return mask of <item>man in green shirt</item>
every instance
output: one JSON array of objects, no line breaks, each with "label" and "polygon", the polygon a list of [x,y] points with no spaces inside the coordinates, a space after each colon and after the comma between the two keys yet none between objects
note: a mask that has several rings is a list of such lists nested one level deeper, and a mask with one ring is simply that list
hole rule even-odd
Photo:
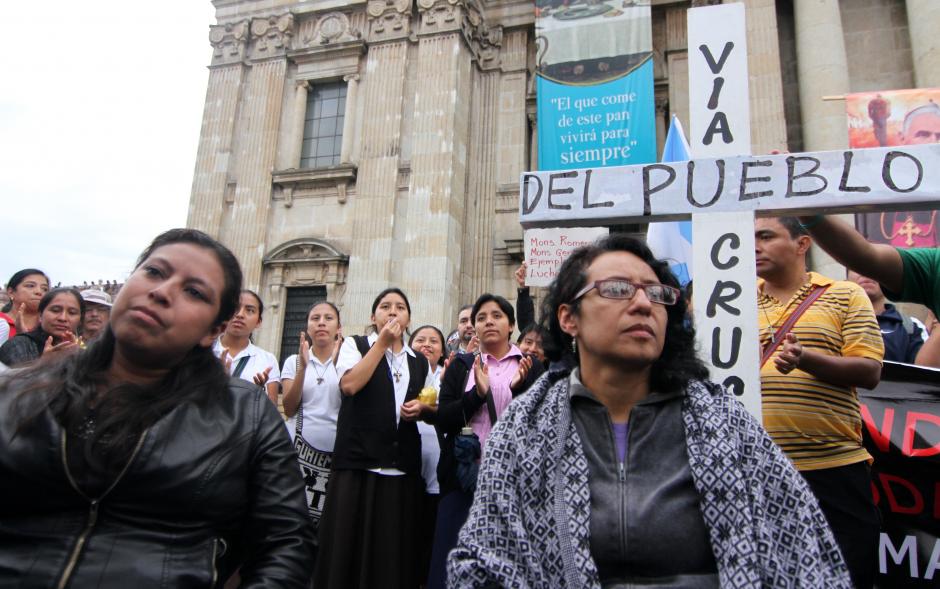
[{"label": "man in green shirt", "polygon": [[[885,295],[893,301],[918,303],[927,306],[936,316],[940,317],[940,248],[921,248],[901,249],[888,245],[870,243],[851,226],[832,216],[801,217],[801,222],[819,245],[837,261],[849,269],[879,282]],[[936,366],[940,360],[940,330],[934,330],[922,349],[927,354],[924,358],[926,364]]]}]

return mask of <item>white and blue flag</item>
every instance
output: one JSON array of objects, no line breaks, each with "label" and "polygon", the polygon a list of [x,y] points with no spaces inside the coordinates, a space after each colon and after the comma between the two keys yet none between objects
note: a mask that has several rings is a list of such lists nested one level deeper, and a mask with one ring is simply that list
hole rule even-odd
[{"label": "white and blue flag", "polygon": [[[679,221],[677,222],[655,222],[648,225],[647,244],[657,258],[669,261],[671,271],[677,278],[681,286],[685,286],[692,278],[692,221]],[[660,162],[677,162],[691,159],[689,145],[680,122],[673,114]]]}]

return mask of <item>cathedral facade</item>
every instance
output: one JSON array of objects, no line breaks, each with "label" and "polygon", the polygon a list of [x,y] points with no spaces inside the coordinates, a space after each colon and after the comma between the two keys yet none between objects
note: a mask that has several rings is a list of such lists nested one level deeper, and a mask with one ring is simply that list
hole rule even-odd
[{"label": "cathedral facade", "polygon": [[[217,22],[208,33],[213,52],[187,224],[219,238],[235,252],[243,266],[246,287],[257,291],[267,305],[257,344],[284,357],[295,349],[308,304],[325,298],[340,306],[345,334],[360,333],[369,320],[373,296],[389,285],[400,286],[412,299],[412,326],[430,323],[450,331],[458,308],[484,291],[515,298],[513,272],[523,260],[522,231],[518,223],[519,174],[538,167],[536,148],[538,134],[533,71],[539,53],[532,0],[213,0]],[[940,86],[940,53],[933,37],[940,23],[940,2],[925,0],[746,0],[753,153],[834,149],[847,146],[846,117],[840,97],[850,92]],[[657,139],[661,148],[670,115],[676,114],[688,130],[687,8],[717,2],[652,0]]]}]

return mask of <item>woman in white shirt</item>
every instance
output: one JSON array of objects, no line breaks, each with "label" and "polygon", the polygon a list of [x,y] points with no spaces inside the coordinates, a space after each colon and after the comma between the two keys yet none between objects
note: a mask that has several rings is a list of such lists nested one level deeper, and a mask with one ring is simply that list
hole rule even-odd
[{"label": "woman in white shirt", "polygon": [[213,345],[213,352],[222,362],[229,374],[265,388],[268,397],[276,406],[279,389],[280,375],[277,360],[273,354],[254,345],[250,338],[254,330],[261,325],[264,306],[259,296],[251,290],[243,290],[240,295],[239,309],[228,322],[225,331]]},{"label": "woman in white shirt", "polygon": [[[420,513],[421,522],[419,531],[420,541],[419,564],[419,574],[424,586],[430,561],[440,492],[440,488],[437,478],[437,469],[440,456],[440,444],[436,429],[433,425],[419,420],[417,425],[421,440],[421,472],[425,485],[426,497]],[[415,352],[423,354],[429,361],[434,381],[433,387],[439,392],[444,363],[444,335],[438,328],[431,325],[423,325],[413,332],[408,344]]]},{"label": "woman in white shirt", "polygon": [[[281,374],[281,381],[284,393],[283,400],[284,412],[288,419],[288,426],[293,440],[297,429],[296,416],[302,404],[303,421],[301,425],[302,435],[308,444],[321,451],[332,453],[336,432],[336,422],[341,402],[338,378],[335,365],[340,327],[340,314],[333,302],[317,302],[307,313],[307,328],[300,335],[299,355],[292,355],[285,360]],[[306,362],[298,362],[298,358],[306,358]]]}]

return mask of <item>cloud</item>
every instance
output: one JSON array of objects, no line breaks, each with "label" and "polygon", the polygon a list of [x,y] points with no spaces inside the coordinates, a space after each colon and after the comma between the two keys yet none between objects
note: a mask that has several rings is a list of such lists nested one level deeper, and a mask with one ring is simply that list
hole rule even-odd
[{"label": "cloud", "polygon": [[210,1],[174,0],[146,5],[118,0],[99,0],[93,3],[54,0],[37,3],[22,3],[4,8],[4,21],[11,24],[0,38],[0,71],[4,71],[0,104],[0,189],[4,221],[0,283],[22,267],[39,267],[46,271],[54,283],[80,283],[85,280],[123,280],[140,252],[158,232],[185,224],[206,89],[211,48],[208,41],[208,26],[214,22]]}]

